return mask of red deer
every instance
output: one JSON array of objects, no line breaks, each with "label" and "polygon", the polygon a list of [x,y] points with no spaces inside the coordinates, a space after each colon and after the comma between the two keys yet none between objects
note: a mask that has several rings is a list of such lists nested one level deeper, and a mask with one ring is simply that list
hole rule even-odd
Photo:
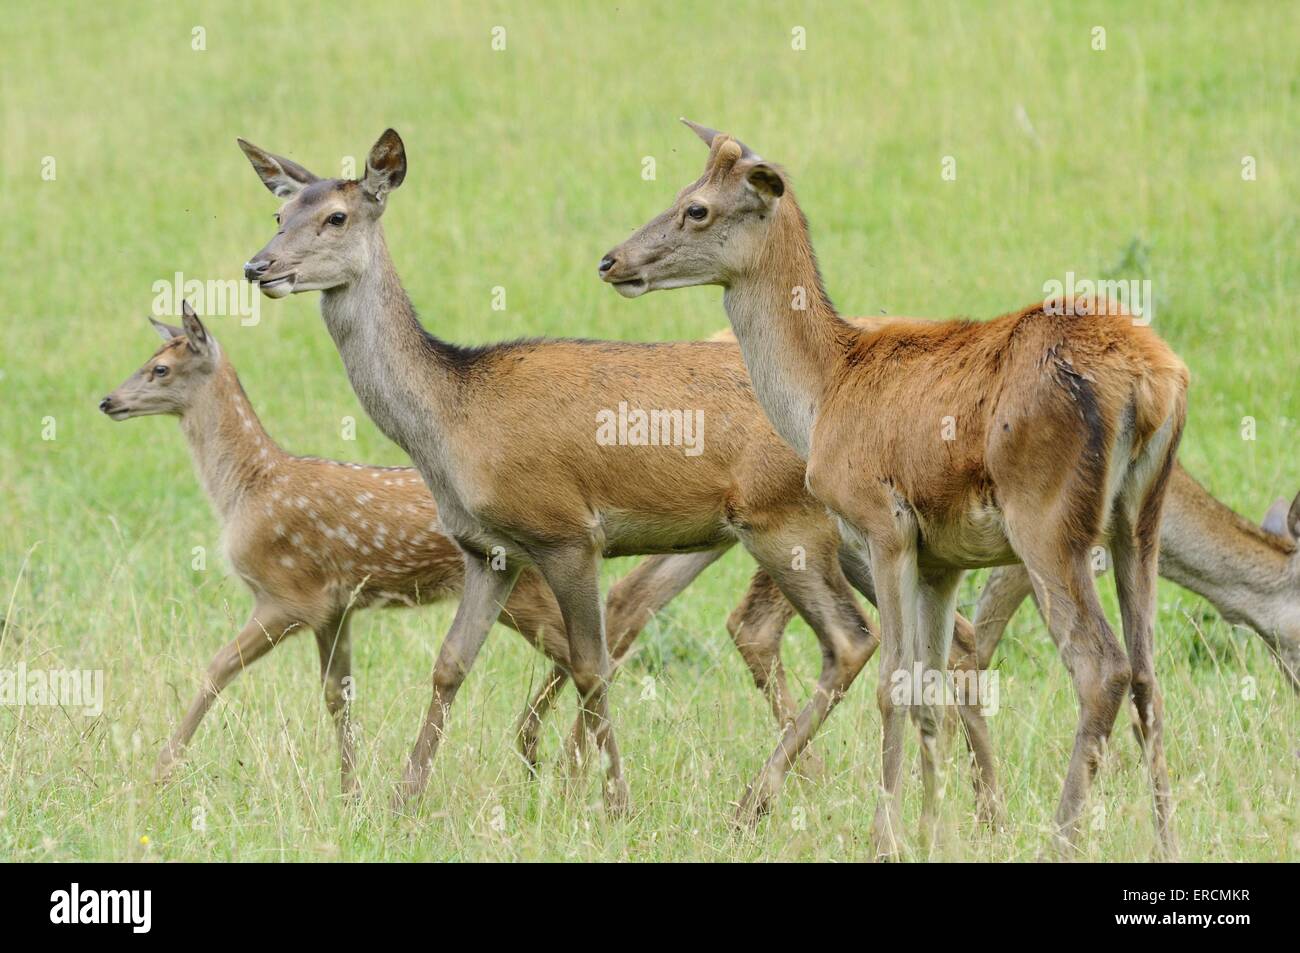
[{"label": "red deer", "polygon": [[[182,424],[206,488],[221,485],[211,466],[228,458],[258,459],[263,448],[274,455],[278,495],[267,512],[264,468],[247,469],[236,488],[237,512],[212,500],[217,517],[254,545],[241,545],[226,537],[239,574],[258,597],[254,618],[294,618],[278,633],[258,629],[242,646],[234,641],[215,656],[182,724],[160,754],[157,774],[166,775],[217,695],[237,674],[272,648],[289,631],[314,628],[312,620],[345,620],[364,605],[395,607],[441,601],[459,594],[463,573],[460,551],[436,530],[437,507],[413,469],[367,467],[287,454],[266,434],[225,352],[186,304],[186,321],[192,332],[154,322],[165,343],[137,373],[101,402],[101,409],[117,421],[162,412],[200,423]],[[1230,620],[1253,623],[1283,660],[1296,657],[1295,619],[1300,619],[1300,577],[1283,510],[1274,509],[1275,535],[1250,526],[1203,491],[1179,467],[1171,483],[1161,538],[1161,572],[1210,599]],[[781,725],[794,719],[793,699],[780,660],[780,641],[795,610],[761,569],[727,625]],[[521,632],[557,663],[520,719],[519,745],[529,764],[535,766],[541,720],[565,679],[565,640],[557,605],[534,571],[525,570],[500,620]],[[612,588],[606,604],[614,665],[624,661],[644,623],[698,573],[696,560],[716,558],[720,551],[649,558]],[[411,539],[428,534],[419,566],[405,550],[380,589],[373,578],[358,572],[359,540],[373,530],[370,515],[391,512],[394,524],[409,525]],[[998,568],[981,595],[977,624],[980,667],[987,666],[1007,620],[1031,588],[1021,566]],[[285,539],[275,531],[289,521],[298,556],[318,552],[339,575],[335,586],[320,585],[320,562],[298,559],[291,574],[262,545]],[[342,638],[342,650],[321,662],[329,710],[343,720],[350,639]],[[338,525],[326,535],[306,510],[282,503],[310,497],[316,503],[320,485],[365,504],[341,510],[325,501]],[[975,657],[968,629],[957,629],[964,654],[952,667],[968,667]],[[345,790],[353,790],[350,756],[341,756]],[[327,626],[322,646],[338,640]],[[729,330],[714,340],[732,340]],[[882,319],[856,319],[859,325]]]},{"label": "red deer", "polygon": [[[808,488],[836,515],[851,549],[870,562],[881,619],[882,792],[872,829],[879,853],[897,854],[904,719],[910,713],[920,732],[924,790],[922,832],[928,839],[940,790],[937,751],[941,701],[927,691],[919,701],[896,688],[914,667],[941,677],[946,673],[958,582],[965,569],[1023,561],[1072,677],[1081,706],[1075,742],[1055,820],[1058,846],[1075,843],[1084,802],[1122,700],[1131,690],[1138,712],[1151,781],[1160,850],[1172,854],[1171,799],[1163,748],[1163,706],[1151,655],[1161,508],[1185,418],[1187,369],[1154,332],[1102,303],[1066,302],[1059,315],[1043,304],[987,322],[896,322],[869,332],[841,319],[824,291],[805,221],[785,173],[731,137],[691,124],[711,148],[703,176],[680,192],[673,205],[601,259],[599,276],[629,298],[658,289],[714,284],[724,287],[723,301],[760,403],[778,433],[807,463]],[[1114,561],[1127,655],[1105,620],[1091,572],[1090,549],[1104,538]]]},{"label": "red deer", "polygon": [[[396,797],[400,804],[423,792],[449,707],[522,568],[536,567],[557,599],[566,628],[570,677],[581,695],[586,729],[578,733],[575,762],[581,763],[590,731],[604,757],[606,808],[624,811],[628,795],[608,710],[606,690],[611,671],[598,583],[598,563],[607,556],[716,550],[741,541],[814,629],[824,650],[823,669],[814,695],[788,726],[755,787],[770,796],[871,653],[877,641],[846,580],[869,593],[867,569],[855,556],[840,563],[839,539],[821,504],[805,492],[803,466],[781,444],[762,417],[737,349],[712,343],[635,344],[570,340],[525,340],[468,349],[438,339],[422,326],[389,257],[380,220],[391,195],[406,177],[406,153],[398,134],[388,129],[372,147],[361,180],[320,179],[301,166],[244,142],[240,145],[268,189],[284,200],[273,239],[246,264],[246,274],[270,297],[320,290],[321,312],[356,394],[377,426],[410,456],[437,503],[441,527],[466,552],[463,595],[434,667],[432,701]],[[698,447],[601,444],[597,423],[620,406],[696,413],[706,426]]]}]

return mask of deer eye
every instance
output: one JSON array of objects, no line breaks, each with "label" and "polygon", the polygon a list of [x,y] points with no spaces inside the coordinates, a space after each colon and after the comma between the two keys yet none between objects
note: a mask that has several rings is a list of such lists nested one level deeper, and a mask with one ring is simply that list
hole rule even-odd
[{"label": "deer eye", "polygon": [[342,212],[335,212],[327,219],[328,223],[333,226],[342,226],[346,220],[346,214]]},{"label": "deer eye", "polygon": [[158,365],[153,368],[153,377],[163,377],[168,373],[169,369],[166,365]]},{"label": "deer eye", "polygon": [[693,221],[702,221],[708,216],[708,210],[705,206],[697,204],[693,204],[687,208],[686,213]]},{"label": "deer eye", "polygon": [[282,224],[281,216],[278,212],[273,214],[273,218],[277,225]]}]

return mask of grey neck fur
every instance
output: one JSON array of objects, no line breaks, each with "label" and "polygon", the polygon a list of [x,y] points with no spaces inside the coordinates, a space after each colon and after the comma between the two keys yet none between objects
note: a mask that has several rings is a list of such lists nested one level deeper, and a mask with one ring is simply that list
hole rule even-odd
[{"label": "grey neck fur", "polygon": [[444,366],[431,349],[389,256],[381,230],[371,248],[369,263],[353,281],[322,292],[321,305],[322,317],[343,361],[350,382],[364,409],[386,435],[408,453],[442,506],[442,489],[450,479],[443,459],[448,409],[455,406],[457,385],[451,369]]},{"label": "grey neck fur", "polygon": [[[759,402],[779,435],[806,461],[809,455],[812,431],[818,409],[842,351],[842,335],[848,326],[839,318],[823,291],[804,220],[789,192],[776,213],[767,246],[754,268],[730,280],[724,292],[724,307],[737,338]],[[801,289],[803,310],[795,309],[796,289]]]}]

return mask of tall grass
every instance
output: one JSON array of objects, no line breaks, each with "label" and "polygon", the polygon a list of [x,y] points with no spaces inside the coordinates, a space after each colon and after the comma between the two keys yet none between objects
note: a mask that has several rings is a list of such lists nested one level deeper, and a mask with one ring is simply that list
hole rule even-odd
[{"label": "tall grass", "polygon": [[[873,665],[818,738],[826,776],[792,782],[754,835],[731,833],[725,818],[776,739],[767,714],[722,626],[752,567],[741,553],[729,555],[653,624],[612,698],[637,810],[626,822],[603,817],[595,786],[566,799],[553,767],[531,782],[511,750],[512,720],[545,666],[518,638],[495,633],[458,700],[425,805],[413,820],[390,817],[385,800],[427,702],[432,660],[452,607],[364,615],[354,627],[365,797],[354,807],[338,800],[333,733],[322,706],[311,640],[291,640],[235,683],[205,723],[174,785],[155,789],[148,770],[212,653],[239,628],[250,598],[220,567],[218,532],[172,420],[109,423],[94,404],[149,353],[152,283],[174,275],[227,279],[272,234],[274,205],[233,143],[237,134],[333,175],[390,124],[406,139],[411,171],[385,217],[389,242],[410,293],[432,331],[464,343],[538,334],[653,340],[704,336],[725,324],[717,290],[688,290],[626,303],[595,282],[595,261],[699,172],[705,153],[676,120],[681,114],[734,132],[794,175],[832,295],[844,312],[990,316],[1042,297],[1044,281],[1066,275],[1150,277],[1158,297],[1156,325],[1194,371],[1184,464],[1229,504],[1252,516],[1297,487],[1297,174],[1297,22],[1276,5],[984,4],[498,4],[272,5],[268,4],[12,4],[0,25],[5,136],[0,137],[0,501],[0,668],[65,666],[105,671],[106,709],[97,720],[56,709],[0,707],[0,857],[20,859],[861,859],[879,761]],[[1164,683],[1179,832],[1187,859],[1287,860],[1300,853],[1296,703],[1253,634],[1229,627],[1196,597],[1166,584],[1160,590],[1158,671]],[[1008,800],[1009,828],[989,834],[972,823],[965,763],[953,756],[942,859],[1032,859],[1043,844],[1073,732],[1073,693],[1040,620],[1022,612],[999,656],[1003,710],[992,722]],[[361,413],[309,295],[263,304],[259,325],[210,319],[272,434],[293,451],[380,463],[405,462]],[[1121,724],[1090,805],[1087,857],[1142,860],[1153,848],[1146,782],[1133,738]],[[819,658],[808,631],[793,625],[786,660],[809,687]],[[572,701],[550,726],[546,751],[556,758]],[[205,547],[209,569],[192,571],[193,547]],[[506,50],[492,50],[492,27],[505,26]],[[342,437],[345,416],[360,421],[355,442]],[[491,309],[495,286],[506,288],[507,310]],[[940,177],[944,156],[956,160],[955,182]],[[805,28],[806,50],[791,49],[793,28]]]}]

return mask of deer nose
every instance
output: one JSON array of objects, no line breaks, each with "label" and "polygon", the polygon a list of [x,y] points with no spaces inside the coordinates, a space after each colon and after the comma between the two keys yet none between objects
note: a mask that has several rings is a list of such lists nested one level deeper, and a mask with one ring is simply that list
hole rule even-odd
[{"label": "deer nose", "polygon": [[245,263],[244,268],[244,274],[247,281],[254,282],[261,278],[270,268],[272,263],[268,260],[254,260]]},{"label": "deer nose", "polygon": [[99,403],[98,407],[101,412],[108,413],[112,403],[111,397],[104,397]]},{"label": "deer nose", "polygon": [[617,262],[616,258],[611,253],[603,257],[600,262],[598,268],[601,275],[608,273],[614,267]]}]

